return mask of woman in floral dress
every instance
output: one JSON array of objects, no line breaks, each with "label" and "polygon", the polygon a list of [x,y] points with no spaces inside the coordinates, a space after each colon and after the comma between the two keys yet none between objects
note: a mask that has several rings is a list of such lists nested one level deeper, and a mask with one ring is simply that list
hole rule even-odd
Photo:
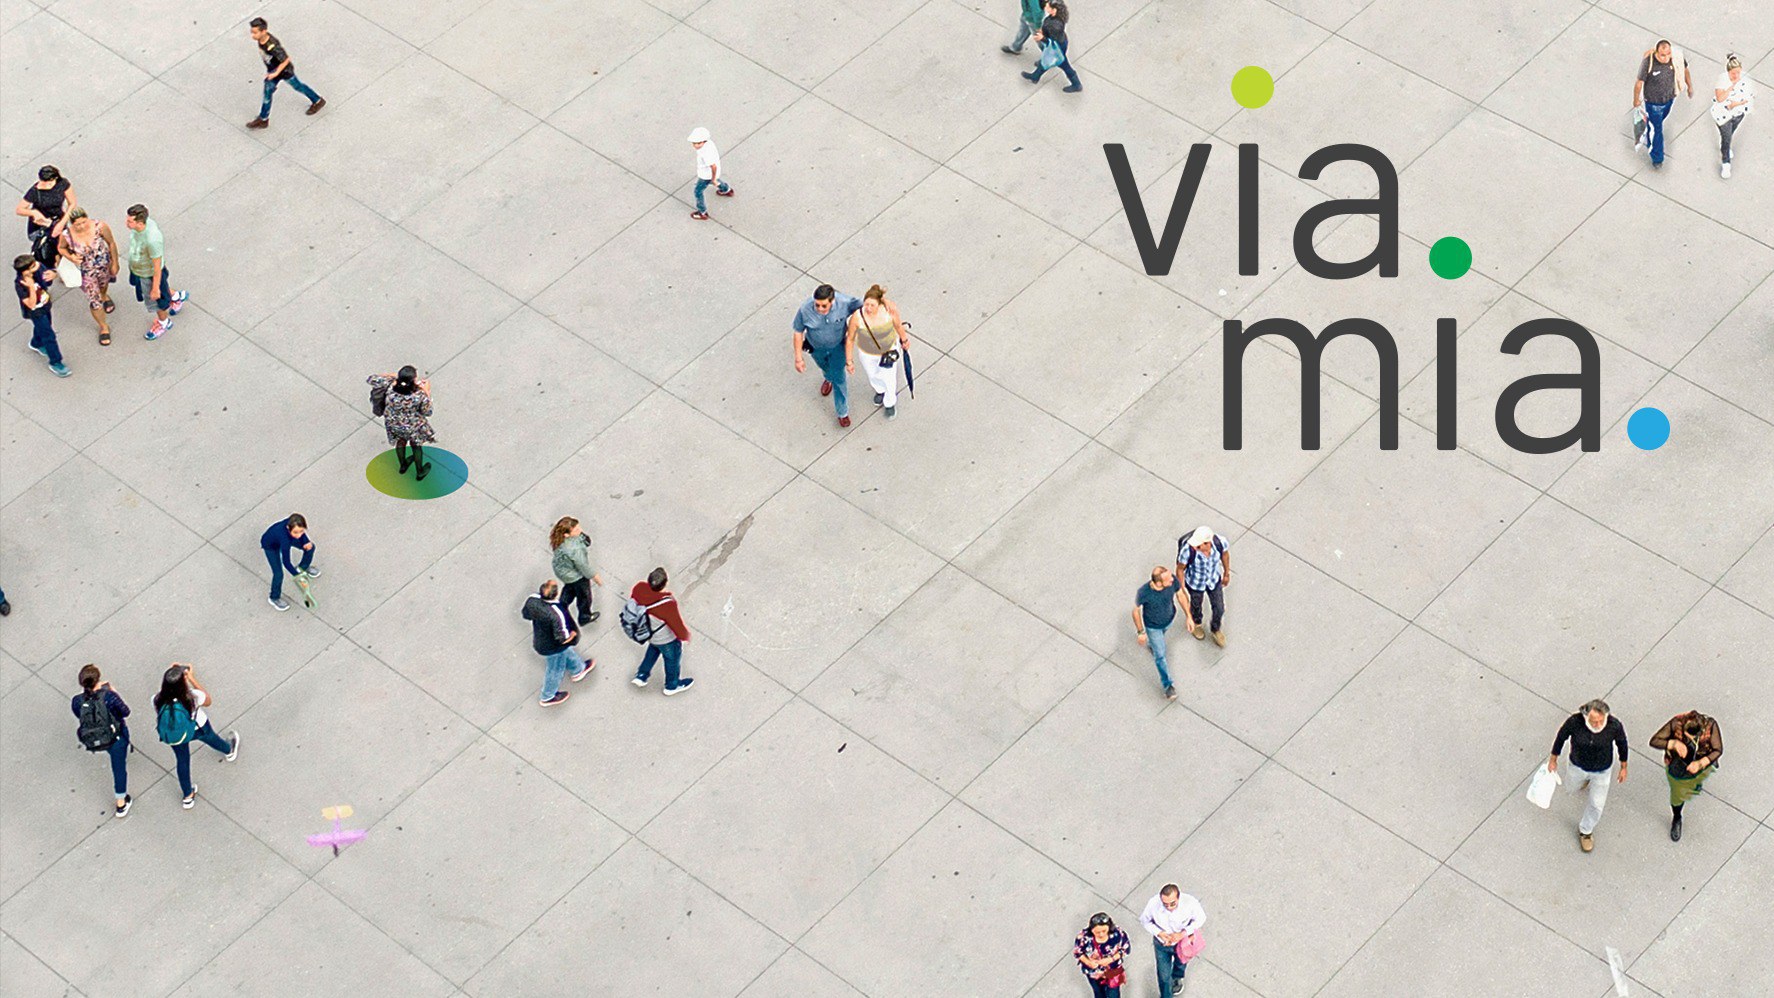
[{"label": "woman in floral dress", "polygon": [[433,412],[428,379],[418,379],[413,365],[403,366],[395,375],[373,375],[366,379],[371,388],[373,402],[379,395],[385,399],[384,407],[385,429],[389,443],[395,447],[400,463],[400,475],[416,465],[415,480],[423,480],[431,469],[431,465],[423,460],[423,444],[435,442],[435,435],[428,419]]},{"label": "woman in floral dress", "polygon": [[115,309],[108,290],[119,272],[119,259],[112,231],[107,223],[91,218],[83,208],[75,208],[70,214],[69,223],[62,233],[58,249],[62,258],[77,264],[81,274],[81,289],[87,298],[91,312],[99,328],[99,344],[109,347],[112,335],[105,316]]}]

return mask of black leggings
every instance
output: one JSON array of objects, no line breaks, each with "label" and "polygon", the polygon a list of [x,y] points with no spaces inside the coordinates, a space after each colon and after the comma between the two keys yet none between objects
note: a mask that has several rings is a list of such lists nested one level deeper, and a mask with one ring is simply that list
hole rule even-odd
[{"label": "black leggings", "polygon": [[1721,143],[1721,162],[1729,164],[1731,160],[1731,144],[1734,133],[1746,116],[1740,114],[1717,126],[1719,131]]},{"label": "black leggings", "polygon": [[410,442],[411,452],[411,458],[408,457],[409,442],[403,441],[396,441],[396,451],[404,469],[409,463],[423,467],[423,448],[418,442]]},{"label": "black leggings", "polygon": [[561,603],[564,609],[571,612],[575,601],[577,601],[579,608],[577,612],[579,624],[588,623],[592,608],[592,581],[587,577],[574,582],[562,584]]}]

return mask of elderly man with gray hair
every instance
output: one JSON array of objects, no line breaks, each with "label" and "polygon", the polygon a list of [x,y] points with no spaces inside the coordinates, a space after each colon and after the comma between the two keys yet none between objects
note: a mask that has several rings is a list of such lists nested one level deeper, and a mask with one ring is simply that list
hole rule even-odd
[{"label": "elderly man with gray hair", "polygon": [[[1567,789],[1573,793],[1587,791],[1587,802],[1578,826],[1580,847],[1585,854],[1593,851],[1593,832],[1603,813],[1611,782],[1624,782],[1627,775],[1628,743],[1623,724],[1610,714],[1609,705],[1602,699],[1592,699],[1564,721],[1555,738],[1547,766],[1548,772],[1556,772],[1559,758],[1568,740],[1571,746],[1569,771],[1566,778]],[[1618,758],[1618,776],[1613,776],[1616,754]]]}]

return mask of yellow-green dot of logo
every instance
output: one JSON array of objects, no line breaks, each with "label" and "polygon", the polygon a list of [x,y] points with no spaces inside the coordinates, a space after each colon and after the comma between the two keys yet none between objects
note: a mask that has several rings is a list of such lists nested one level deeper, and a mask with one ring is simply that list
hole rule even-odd
[{"label": "yellow-green dot of logo", "polygon": [[1236,101],[1243,107],[1252,109],[1259,108],[1267,104],[1274,94],[1274,79],[1267,70],[1258,66],[1246,66],[1236,72],[1231,81],[1231,92]]}]

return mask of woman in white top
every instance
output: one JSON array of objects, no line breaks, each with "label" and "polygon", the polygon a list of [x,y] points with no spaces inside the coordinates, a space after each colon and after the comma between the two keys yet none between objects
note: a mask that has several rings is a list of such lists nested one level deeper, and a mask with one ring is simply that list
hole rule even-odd
[{"label": "woman in white top", "polygon": [[177,774],[183,795],[182,806],[188,810],[195,804],[195,791],[190,774],[190,744],[192,740],[201,741],[222,753],[227,761],[232,762],[238,757],[239,737],[238,731],[231,731],[229,740],[225,741],[214,731],[205,709],[212,701],[210,694],[196,682],[191,664],[173,663],[163,676],[163,684],[153,702],[157,712],[157,727],[161,714],[182,706],[197,730],[183,741],[170,745],[175,755]]},{"label": "woman in white top", "polygon": [[1721,178],[1731,177],[1731,144],[1735,132],[1753,107],[1754,93],[1753,81],[1745,75],[1740,57],[1733,53],[1726,56],[1725,71],[1715,83],[1715,99],[1712,109],[1712,115],[1720,133]]},{"label": "woman in white top", "polygon": [[897,365],[903,358],[903,350],[909,346],[909,337],[896,305],[885,298],[884,290],[877,283],[865,293],[862,308],[849,318],[847,341],[847,360],[853,361],[860,355],[864,371],[875,392],[875,404],[884,407],[885,417],[892,420],[896,414],[897,386],[899,371]]}]

